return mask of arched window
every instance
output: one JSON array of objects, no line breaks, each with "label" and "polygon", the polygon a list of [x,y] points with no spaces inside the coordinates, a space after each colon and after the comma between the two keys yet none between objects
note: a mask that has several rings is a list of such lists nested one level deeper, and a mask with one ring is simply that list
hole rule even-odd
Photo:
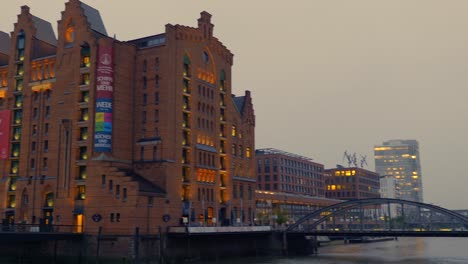
[{"label": "arched window", "polygon": [[183,73],[184,78],[185,77],[189,77],[188,78],[191,76],[190,69],[190,60],[188,56],[186,55],[184,55]]},{"label": "arched window", "polygon": [[20,61],[22,61],[24,60],[25,50],[25,35],[24,31],[20,31],[17,37],[17,46],[16,44],[17,54],[16,59]]},{"label": "arched window", "polygon": [[224,86],[226,86],[225,79],[226,81],[225,72],[223,69],[220,74],[220,91],[225,91],[226,87]]}]

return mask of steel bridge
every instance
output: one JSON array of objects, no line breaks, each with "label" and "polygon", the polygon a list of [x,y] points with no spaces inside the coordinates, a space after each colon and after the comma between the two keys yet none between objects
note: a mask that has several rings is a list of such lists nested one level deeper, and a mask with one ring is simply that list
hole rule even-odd
[{"label": "steel bridge", "polygon": [[341,236],[345,237],[366,236],[373,237],[392,236],[397,237],[401,236],[420,237],[468,237],[468,217],[462,215],[442,207],[430,204],[398,199],[386,198],[373,198],[369,199],[360,199],[347,201],[322,208],[311,213],[298,220],[286,229],[284,233],[293,234],[300,234],[322,236]]}]

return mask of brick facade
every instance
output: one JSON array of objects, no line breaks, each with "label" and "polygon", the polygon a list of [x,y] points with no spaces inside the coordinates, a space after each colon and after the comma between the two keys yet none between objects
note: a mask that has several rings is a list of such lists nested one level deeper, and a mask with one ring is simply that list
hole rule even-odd
[{"label": "brick facade", "polygon": [[[233,54],[214,36],[210,13],[202,12],[197,27],[166,25],[165,33],[129,41],[120,41],[108,36],[98,11],[77,0],[69,0],[58,23],[58,40],[54,36],[51,24],[32,15],[28,7],[23,6],[8,43],[0,39],[0,46],[9,48],[9,52],[0,52],[0,109],[11,116],[8,157],[0,161],[0,201],[2,217],[9,222],[42,223],[70,225],[83,225],[83,232],[95,233],[100,226],[105,233],[133,233],[136,226],[143,232],[153,233],[160,227],[188,224],[205,225],[229,225],[242,215],[245,223],[252,223],[250,211],[254,209],[255,172],[254,139],[255,116],[250,92],[246,91],[244,96],[237,97],[232,94],[231,73]],[[98,72],[99,62],[112,67],[112,80],[102,79]],[[233,187],[244,189],[244,197],[233,197]],[[110,57],[101,48],[113,49]],[[103,130],[104,140],[99,140]]]}]

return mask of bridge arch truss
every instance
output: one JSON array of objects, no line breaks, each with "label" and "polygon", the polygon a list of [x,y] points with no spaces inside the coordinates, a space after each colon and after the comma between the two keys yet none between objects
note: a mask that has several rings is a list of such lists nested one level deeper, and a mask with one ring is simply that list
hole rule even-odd
[{"label": "bridge arch truss", "polygon": [[[372,198],[368,199],[363,199],[351,200],[325,207],[308,214],[295,222],[286,229],[287,232],[301,231],[305,229],[310,230],[317,230],[322,223],[333,219],[333,227],[335,227],[335,220],[337,216],[342,215],[352,210],[360,212],[359,223],[363,223],[364,218],[362,214],[364,208],[374,207],[374,210],[378,206],[387,205],[389,219],[391,219],[390,206],[393,205],[400,205],[401,211],[399,217],[403,217],[401,221],[405,221],[405,215],[404,206],[408,207],[408,212],[414,212],[416,208],[419,219],[419,224],[421,224],[421,209],[424,209],[430,213],[431,218],[433,213],[441,215],[452,220],[465,228],[468,228],[468,217],[462,215],[448,209],[435,205],[412,201],[389,198]],[[387,229],[392,229],[391,221],[388,221]],[[360,229],[363,229],[363,225],[361,225]],[[426,220],[431,221],[431,219]]]}]

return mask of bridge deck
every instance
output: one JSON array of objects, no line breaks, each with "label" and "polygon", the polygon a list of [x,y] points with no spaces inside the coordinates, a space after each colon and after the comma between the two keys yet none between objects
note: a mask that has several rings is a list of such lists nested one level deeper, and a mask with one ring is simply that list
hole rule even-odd
[{"label": "bridge deck", "polygon": [[395,237],[468,237],[468,231],[405,231],[401,230],[389,231],[365,231],[334,231],[318,230],[316,231],[309,231],[299,232],[289,231],[288,234],[293,234],[298,235],[300,234],[310,236],[341,236],[350,237],[367,236],[382,237],[386,236]]}]

